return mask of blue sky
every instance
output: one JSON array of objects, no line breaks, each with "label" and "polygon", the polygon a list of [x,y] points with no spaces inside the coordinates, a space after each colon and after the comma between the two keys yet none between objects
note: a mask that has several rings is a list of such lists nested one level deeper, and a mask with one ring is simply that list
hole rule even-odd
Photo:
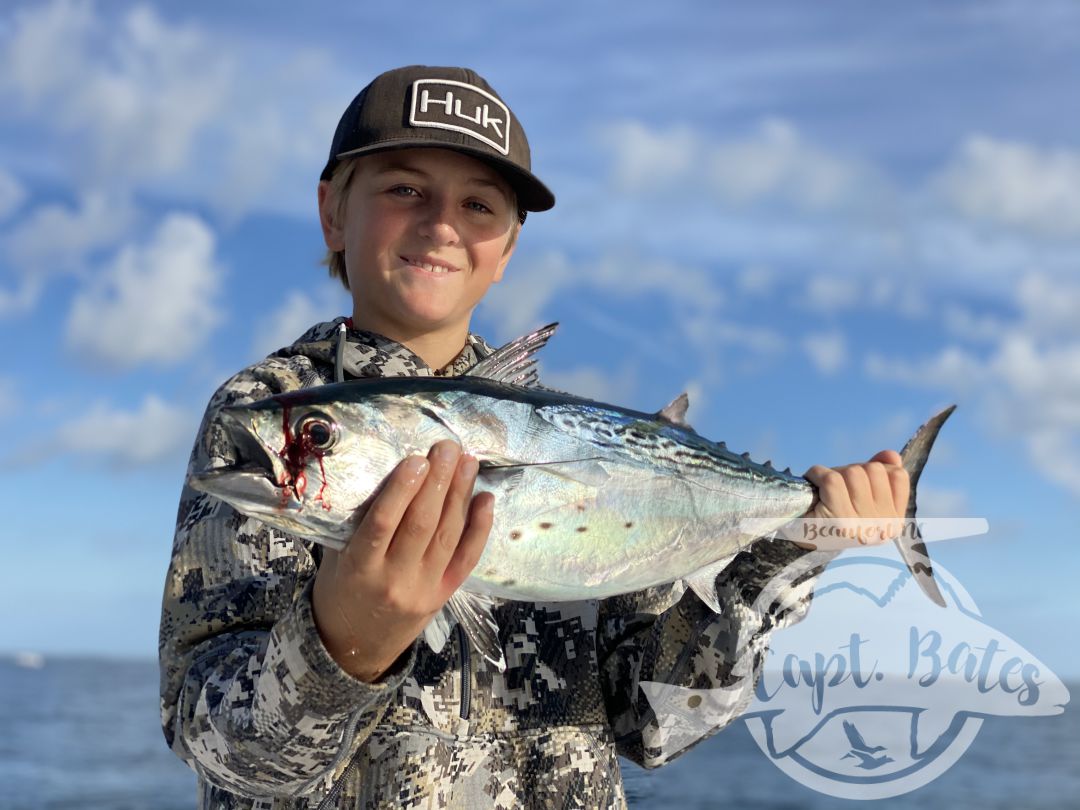
[{"label": "blue sky", "polygon": [[793,468],[852,462],[901,444],[924,418],[949,401],[960,404],[926,470],[921,502],[926,515],[986,517],[989,535],[938,544],[931,550],[968,589],[986,618],[1064,677],[1080,676],[1080,652],[1060,639],[1080,620],[1076,516],[1080,496],[1080,132],[1069,114],[1080,90],[1080,9],[1070,2],[893,3],[410,3],[407,18],[387,4],[184,3],[68,2],[6,3],[0,18],[0,296],[0,414],[9,430],[0,470],[10,505],[0,535],[0,649],[154,656],[161,588],[184,463],[205,401],[224,377],[295,337],[312,322],[347,312],[347,300],[322,270],[314,189],[340,110],[377,71],[403,64],[470,64],[487,77],[525,122],[537,172],[557,194],[556,209],[530,217],[509,271],[475,315],[477,330],[498,342],[553,319],[563,323],[542,362],[549,385],[651,411],[687,389],[697,431]]}]

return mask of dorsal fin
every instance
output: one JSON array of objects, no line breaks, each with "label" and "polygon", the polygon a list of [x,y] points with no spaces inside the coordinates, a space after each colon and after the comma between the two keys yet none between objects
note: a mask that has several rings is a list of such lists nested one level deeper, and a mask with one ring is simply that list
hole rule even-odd
[{"label": "dorsal fin", "polygon": [[689,430],[693,430],[686,420],[686,415],[689,405],[688,393],[683,392],[655,414],[658,419]]},{"label": "dorsal fin", "polygon": [[536,367],[536,353],[543,348],[559,325],[555,322],[511,341],[501,347],[469,369],[464,376],[475,376],[524,387],[536,385],[538,378]]}]

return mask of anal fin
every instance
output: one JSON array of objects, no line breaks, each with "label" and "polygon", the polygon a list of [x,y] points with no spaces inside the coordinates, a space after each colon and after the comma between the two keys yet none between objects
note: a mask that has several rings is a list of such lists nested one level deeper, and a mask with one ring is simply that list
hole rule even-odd
[{"label": "anal fin", "polygon": [[685,581],[688,586],[700,599],[716,613],[721,614],[722,610],[716,590],[715,581],[720,572],[729,565],[736,555],[734,553],[708,565],[686,577]]},{"label": "anal fin", "polygon": [[461,624],[470,643],[482,656],[502,672],[507,668],[498,636],[498,627],[493,614],[494,600],[488,596],[458,589],[450,598],[442,610],[433,618],[424,631],[425,640],[434,652],[439,652],[443,648],[455,624]]}]

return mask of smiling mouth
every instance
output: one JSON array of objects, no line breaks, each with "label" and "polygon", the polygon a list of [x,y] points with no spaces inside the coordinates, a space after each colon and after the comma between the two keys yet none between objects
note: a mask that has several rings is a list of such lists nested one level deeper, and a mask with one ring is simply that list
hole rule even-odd
[{"label": "smiling mouth", "polygon": [[433,263],[427,260],[417,257],[400,256],[400,258],[409,265],[433,274],[446,274],[459,272],[461,268],[444,263]]}]

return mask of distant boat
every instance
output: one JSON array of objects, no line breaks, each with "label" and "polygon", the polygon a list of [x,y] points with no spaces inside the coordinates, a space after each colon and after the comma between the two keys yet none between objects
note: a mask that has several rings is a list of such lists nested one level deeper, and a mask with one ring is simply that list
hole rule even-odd
[{"label": "distant boat", "polygon": [[30,669],[41,669],[45,663],[45,659],[43,655],[36,652],[25,651],[15,652],[14,659],[15,665],[21,668]]}]

